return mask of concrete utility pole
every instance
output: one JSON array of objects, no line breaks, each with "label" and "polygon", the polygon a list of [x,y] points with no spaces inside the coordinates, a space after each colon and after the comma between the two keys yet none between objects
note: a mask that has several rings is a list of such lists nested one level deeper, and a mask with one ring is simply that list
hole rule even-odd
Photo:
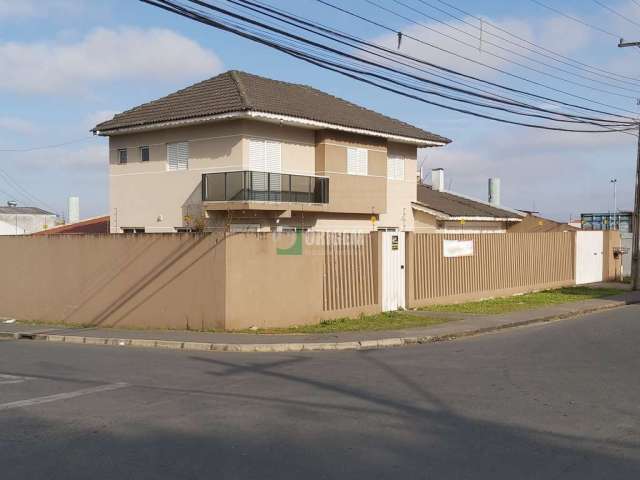
[{"label": "concrete utility pole", "polygon": [[[638,140],[637,149],[636,168],[635,191],[635,200],[632,221],[633,236],[632,239],[632,255],[631,280],[632,290],[640,290],[640,228],[640,121],[638,124]],[[617,46],[621,48],[628,47],[640,47],[640,41],[636,42],[624,42],[622,38]]]},{"label": "concrete utility pole", "polygon": [[617,204],[617,182],[618,180],[614,178],[610,180],[610,182],[613,186],[613,201],[614,205],[613,214],[613,229],[615,230],[619,230],[618,226],[617,211],[618,213]]}]

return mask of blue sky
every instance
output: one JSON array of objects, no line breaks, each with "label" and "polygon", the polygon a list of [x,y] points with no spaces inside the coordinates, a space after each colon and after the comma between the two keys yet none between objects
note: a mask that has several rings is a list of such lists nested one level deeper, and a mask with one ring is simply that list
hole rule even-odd
[{"label": "blue sky", "polygon": [[[175,16],[134,0],[0,0],[0,150],[25,149],[79,140],[63,147],[19,152],[0,152],[0,202],[15,198],[22,204],[37,204],[65,214],[67,196],[80,195],[82,217],[108,213],[108,184],[106,139],[93,137],[87,132],[97,122],[124,110],[229,69],[239,69],[278,79],[307,84],[455,140],[449,147],[423,151],[424,169],[443,167],[452,190],[485,199],[487,177],[501,176],[503,187],[503,203],[515,208],[540,210],[544,215],[564,220],[583,211],[613,209],[610,177],[619,179],[619,208],[631,208],[635,159],[635,138],[626,135],[564,134],[541,132],[468,117],[386,93],[295,60],[261,46]],[[640,77],[640,50],[616,48],[617,40],[545,9],[528,0],[510,1],[476,1],[448,0],[452,4],[534,42],[582,62],[632,77]],[[362,0],[336,1],[406,32],[489,64],[603,102],[637,112],[636,101],[581,88],[543,74],[537,74],[489,55],[491,46],[473,50],[424,27],[455,34],[441,24],[404,10],[415,23],[391,16]],[[268,0],[273,4],[378,42],[392,44],[395,40],[382,31],[358,22],[310,0],[288,1]],[[545,0],[558,9],[629,39],[640,39],[640,28],[606,11],[591,1]],[[567,100],[571,100],[544,89],[538,89],[405,39],[402,49],[408,53],[494,81]],[[640,24],[640,2],[613,2],[609,5]],[[438,18],[444,15],[415,0],[402,1]],[[400,11],[402,7],[390,0],[376,0]],[[443,7],[437,0],[428,2]]]}]

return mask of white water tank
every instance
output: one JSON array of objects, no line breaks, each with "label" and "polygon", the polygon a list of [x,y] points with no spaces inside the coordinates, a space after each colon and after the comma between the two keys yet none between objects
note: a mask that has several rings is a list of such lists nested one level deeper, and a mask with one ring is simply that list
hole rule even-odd
[{"label": "white water tank", "polygon": [[80,219],[80,214],[79,205],[80,199],[76,196],[72,196],[68,198],[68,223],[77,223]]}]

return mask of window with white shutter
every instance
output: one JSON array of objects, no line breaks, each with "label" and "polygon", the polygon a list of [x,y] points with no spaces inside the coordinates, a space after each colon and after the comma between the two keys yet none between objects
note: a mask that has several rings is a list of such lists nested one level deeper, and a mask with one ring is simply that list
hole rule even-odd
[{"label": "window with white shutter", "polygon": [[387,161],[388,173],[388,178],[395,180],[404,180],[404,158],[399,156],[389,156]]},{"label": "window with white shutter", "polygon": [[[276,141],[261,139],[249,139],[249,168],[252,172],[252,186],[253,190],[267,190],[267,182],[272,192],[281,189],[281,180],[279,175],[274,175],[268,176],[268,173],[281,173],[282,169],[281,148],[281,143]],[[257,172],[267,172],[262,174]]]},{"label": "window with white shutter", "polygon": [[177,170],[188,170],[189,146],[188,142],[179,142],[177,143],[171,143],[167,144],[167,160],[168,170],[174,171]]},{"label": "window with white shutter", "polygon": [[368,150],[363,148],[347,148],[347,173],[353,175],[368,175]]}]

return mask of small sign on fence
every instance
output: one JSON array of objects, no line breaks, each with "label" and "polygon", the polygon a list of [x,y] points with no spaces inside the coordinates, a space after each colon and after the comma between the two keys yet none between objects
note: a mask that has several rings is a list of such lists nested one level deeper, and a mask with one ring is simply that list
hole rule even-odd
[{"label": "small sign on fence", "polygon": [[443,240],[443,249],[444,257],[455,257],[474,256],[474,244],[473,240]]},{"label": "small sign on fence", "polygon": [[394,251],[399,249],[399,236],[397,235],[393,235],[391,241],[391,247]]}]

